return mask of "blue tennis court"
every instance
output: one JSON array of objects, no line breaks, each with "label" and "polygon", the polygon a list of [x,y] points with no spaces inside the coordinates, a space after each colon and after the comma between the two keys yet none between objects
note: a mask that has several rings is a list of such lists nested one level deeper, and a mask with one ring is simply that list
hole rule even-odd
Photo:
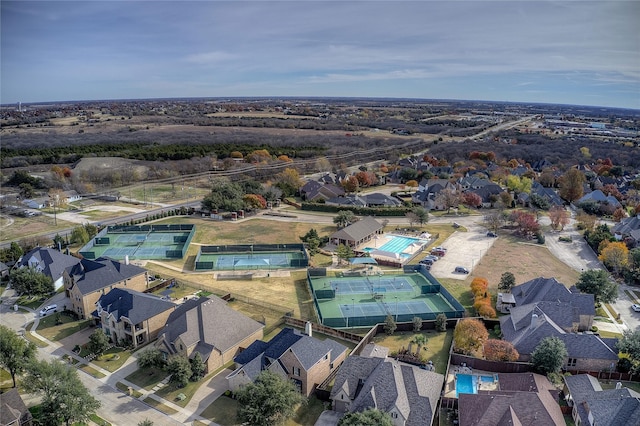
[{"label": "blue tennis court", "polygon": [[367,278],[345,279],[330,281],[331,289],[335,290],[336,295],[353,294],[382,293],[399,292],[410,292],[414,291],[413,284],[403,277],[386,278],[380,277],[365,277]]}]

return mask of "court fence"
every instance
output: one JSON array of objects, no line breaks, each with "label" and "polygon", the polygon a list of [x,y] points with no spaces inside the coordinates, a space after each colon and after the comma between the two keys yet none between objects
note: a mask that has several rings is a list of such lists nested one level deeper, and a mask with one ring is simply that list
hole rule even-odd
[{"label": "court fence", "polygon": [[[183,259],[188,248],[195,234],[195,225],[191,224],[172,224],[168,225],[119,225],[109,226],[105,228],[95,237],[86,244],[79,252],[84,258],[91,259],[97,259],[99,251],[95,248],[102,247],[116,244],[116,240],[112,241],[112,236],[128,235],[147,235],[165,233],[189,233],[186,235],[174,235],[171,242],[164,246],[168,247],[164,250],[159,250],[159,254],[156,254],[155,249],[152,253],[146,250],[140,250],[145,255],[136,255],[139,248],[154,247],[150,244],[146,246],[146,238],[142,239],[135,238],[126,244],[127,249],[124,254],[115,256],[110,255],[118,260],[122,260],[127,256],[131,259]],[[162,242],[157,242],[156,246],[163,247]],[[172,248],[176,246],[182,246],[179,249]]]},{"label": "court fence", "polygon": [[[424,321],[434,321],[438,314],[442,313],[449,319],[463,318],[466,312],[464,307],[430,274],[428,270],[421,265],[404,266],[404,273],[419,273],[427,280],[428,284],[420,286],[421,295],[438,294],[448,303],[451,308],[446,310],[433,309],[425,302],[424,310],[418,309],[414,312],[413,308],[408,306],[407,301],[385,303],[376,297],[370,302],[357,304],[359,315],[352,315],[328,316],[323,313],[322,304],[326,303],[335,298],[335,289],[313,289],[312,277],[319,277],[323,276],[323,271],[318,269],[308,269],[307,274],[307,282],[309,291],[313,296],[314,306],[320,323],[329,327],[340,328],[369,327],[377,323],[384,323],[388,315],[392,316],[397,323],[404,322],[411,322],[416,316]],[[400,304],[403,309],[401,314],[399,308]],[[371,314],[367,316],[367,309]]]},{"label": "court fence", "polygon": [[218,267],[213,260],[203,260],[202,256],[214,254],[221,255],[231,255],[235,254],[242,255],[252,255],[258,258],[262,255],[275,254],[286,252],[295,253],[300,253],[302,257],[290,257],[288,260],[288,265],[282,264],[271,265],[265,264],[245,264],[238,266],[232,265],[232,269],[271,269],[280,267],[299,268],[306,268],[309,264],[309,257],[304,244],[296,243],[291,244],[263,244],[231,245],[201,246],[195,260],[195,264],[194,269],[197,271],[223,269],[230,269]]}]

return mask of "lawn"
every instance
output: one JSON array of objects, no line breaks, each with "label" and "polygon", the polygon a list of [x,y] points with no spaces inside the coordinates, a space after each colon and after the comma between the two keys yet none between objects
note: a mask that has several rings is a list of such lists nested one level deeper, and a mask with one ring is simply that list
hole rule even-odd
[{"label": "lawn", "polygon": [[[129,393],[129,386],[121,382],[117,382],[116,384],[116,388],[122,392],[128,395]],[[134,389],[132,389],[132,397],[137,398],[138,398],[143,395],[142,394],[142,393]]]},{"label": "lawn", "polygon": [[100,356],[92,361],[93,363],[106,370],[112,372],[114,372],[120,368],[124,364],[131,354],[130,351],[117,347],[112,347]]},{"label": "lawn", "polygon": [[[433,362],[437,373],[445,374],[449,356],[449,350],[452,343],[453,335],[452,329],[445,332],[427,331],[422,332],[427,338],[427,349],[421,351],[421,357],[425,360],[429,360]],[[408,348],[409,343],[416,333],[410,332],[397,332],[390,336],[383,334],[379,334],[374,338],[373,342],[379,345],[389,348],[390,353],[397,352],[402,348]]]},{"label": "lawn", "polygon": [[[52,314],[40,319],[37,329],[38,334],[52,341],[58,341],[75,333],[89,326],[91,322],[90,320],[76,320],[72,317],[61,313],[59,316],[56,314]],[[60,318],[61,324],[56,324],[56,318]]]},{"label": "lawn", "polygon": [[543,245],[526,242],[520,239],[507,235],[499,236],[487,253],[477,265],[471,275],[466,281],[470,282],[474,276],[485,277],[489,282],[489,288],[496,291],[502,274],[507,271],[514,273],[516,285],[541,276],[546,277],[553,277],[568,287],[572,286],[578,281],[580,273],[559,260]]},{"label": "lawn", "polygon": [[[30,237],[35,237],[38,235],[53,232],[57,230],[62,230],[76,226],[76,224],[59,219],[57,219],[57,225],[54,225],[54,218],[42,215],[28,218],[17,217],[13,216],[14,222],[11,226],[5,227],[2,230],[2,241],[17,241],[23,238]],[[46,240],[51,244],[51,240],[47,238]]]},{"label": "lawn", "polygon": [[[223,426],[231,426],[240,425],[236,415],[238,407],[238,402],[231,398],[223,395],[217,399],[202,412],[201,416]],[[312,396],[305,405],[300,405],[297,409],[294,417],[288,420],[283,424],[286,426],[298,426],[313,425],[325,408],[323,402]]]},{"label": "lawn", "polygon": [[473,271],[464,281],[452,279],[437,279],[469,312],[473,304],[473,296],[469,287],[474,277],[482,277],[488,279],[490,294],[497,295],[497,287],[502,274],[508,271],[514,274],[517,285],[538,277],[553,277],[568,286],[574,285],[579,277],[579,273],[557,259],[545,246],[530,243],[526,243],[519,239],[509,236],[500,236],[476,266]]},{"label": "lawn", "polygon": [[147,397],[143,402],[150,406],[155,408],[160,411],[168,415],[172,415],[178,412],[174,409],[162,403],[151,397]]},{"label": "lawn", "polygon": [[147,390],[151,390],[154,386],[162,380],[167,377],[168,374],[163,370],[158,368],[147,368],[143,369],[139,369],[127,376],[125,379],[141,388],[143,388]]}]

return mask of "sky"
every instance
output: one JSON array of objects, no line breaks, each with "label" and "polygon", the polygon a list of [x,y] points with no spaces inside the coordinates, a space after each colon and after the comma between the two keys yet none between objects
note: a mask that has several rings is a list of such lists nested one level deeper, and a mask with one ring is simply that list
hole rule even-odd
[{"label": "sky", "polygon": [[1,0],[0,5],[0,103],[187,97],[373,97],[478,100],[607,106],[640,109],[640,0],[484,1],[394,1],[267,1],[13,1]]}]

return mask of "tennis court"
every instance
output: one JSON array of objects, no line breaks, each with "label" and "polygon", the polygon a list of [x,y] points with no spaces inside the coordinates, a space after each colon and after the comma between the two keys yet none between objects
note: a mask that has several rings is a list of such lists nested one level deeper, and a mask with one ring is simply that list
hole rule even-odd
[{"label": "tennis court", "polygon": [[406,277],[398,276],[392,278],[388,278],[380,276],[373,276],[375,277],[352,278],[329,281],[331,289],[338,294],[355,294],[405,292],[413,292],[415,289],[412,283]]},{"label": "tennis court", "polygon": [[182,224],[178,225],[153,225],[131,226],[110,226],[104,229],[84,247],[79,252],[86,258],[93,259],[101,257],[107,257],[118,260],[132,259],[168,259],[183,258],[195,232],[195,226],[190,224]]},{"label": "tennis court", "polygon": [[202,246],[196,258],[195,270],[242,270],[265,269],[300,268],[308,266],[308,257],[302,244],[288,244],[286,245],[257,245],[235,246]]},{"label": "tennis court", "polygon": [[464,314],[464,309],[456,299],[452,297],[428,271],[420,269],[420,271],[408,271],[402,274],[360,277],[330,277],[315,273],[308,273],[308,280],[320,322],[325,325],[338,328],[371,326],[384,321],[387,315],[392,315],[397,322],[411,322],[415,316],[425,320],[434,320],[438,314],[443,313],[449,318],[461,318]]}]

